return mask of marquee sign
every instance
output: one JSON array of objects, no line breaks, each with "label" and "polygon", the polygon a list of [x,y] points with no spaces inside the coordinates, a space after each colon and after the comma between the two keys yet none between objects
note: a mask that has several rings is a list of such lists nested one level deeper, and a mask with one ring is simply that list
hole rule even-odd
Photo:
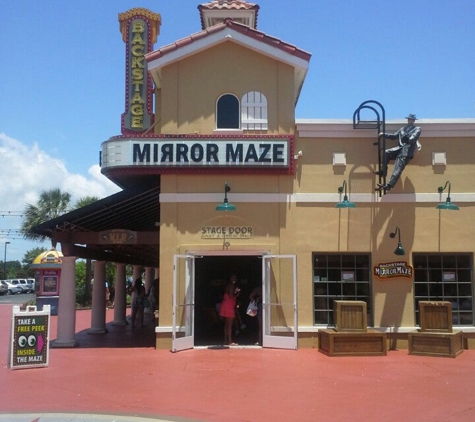
[{"label": "marquee sign", "polygon": [[112,138],[102,144],[101,165],[103,169],[124,166],[184,167],[206,168],[215,167],[269,168],[276,169],[288,168],[290,164],[290,137],[205,137],[169,137],[165,136],[158,138]]},{"label": "marquee sign", "polygon": [[413,267],[405,261],[398,261],[396,262],[380,263],[373,267],[373,275],[380,279],[395,278],[395,277],[400,278],[400,277],[409,278],[413,278]]},{"label": "marquee sign", "polygon": [[143,132],[149,128],[153,122],[152,101],[153,89],[150,76],[148,74],[145,59],[145,54],[152,51],[152,47],[156,40],[161,19],[160,15],[141,8],[135,8],[119,15],[120,26],[124,41],[126,44],[126,98],[125,111],[122,115],[122,134]]}]

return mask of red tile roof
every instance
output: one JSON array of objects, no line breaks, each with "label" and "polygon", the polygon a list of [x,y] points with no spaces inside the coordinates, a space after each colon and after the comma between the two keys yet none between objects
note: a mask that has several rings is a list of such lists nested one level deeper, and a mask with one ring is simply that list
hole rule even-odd
[{"label": "red tile roof", "polygon": [[[277,48],[289,54],[307,61],[311,59],[311,54],[279,39],[268,35],[262,32],[239,23],[235,22],[230,19],[226,19],[224,22],[213,26],[196,33],[149,53],[145,57],[147,62],[153,61],[194,42],[201,39],[205,38],[209,35],[223,30],[226,28],[230,28],[244,35]],[[219,1],[211,3],[225,3],[220,1]]]},{"label": "red tile roof", "polygon": [[254,11],[253,27],[257,28],[258,13],[260,6],[243,0],[217,0],[202,4],[197,7],[200,13],[201,24],[202,30],[211,25],[205,23],[206,20],[203,12],[206,11]]},{"label": "red tile roof", "polygon": [[198,8],[200,11],[204,9],[213,10],[225,10],[223,9],[232,10],[250,10],[255,9],[257,14],[259,6],[255,4],[242,0],[216,0],[210,2],[199,5]]}]

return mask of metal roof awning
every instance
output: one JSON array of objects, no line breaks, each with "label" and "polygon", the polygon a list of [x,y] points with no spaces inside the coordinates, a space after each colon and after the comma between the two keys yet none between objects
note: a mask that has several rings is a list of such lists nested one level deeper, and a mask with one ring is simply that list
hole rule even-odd
[{"label": "metal roof awning", "polygon": [[[58,217],[33,227],[32,232],[52,239],[60,243],[63,254],[80,258],[101,260],[156,267],[159,265],[160,191],[159,180],[155,187],[130,188]],[[132,233],[126,241],[107,241],[104,233],[114,232],[119,233]]]}]

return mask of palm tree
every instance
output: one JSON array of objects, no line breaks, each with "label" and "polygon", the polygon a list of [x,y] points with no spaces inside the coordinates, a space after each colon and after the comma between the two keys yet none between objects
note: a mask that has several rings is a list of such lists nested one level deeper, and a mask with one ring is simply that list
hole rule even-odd
[{"label": "palm tree", "polygon": [[100,200],[100,198],[93,196],[87,196],[79,198],[75,205],[73,209],[78,209],[88,205],[99,200]]},{"label": "palm tree", "polygon": [[[35,226],[60,216],[70,211],[71,194],[67,192],[63,192],[58,188],[55,189],[47,190],[41,192],[39,199],[35,205],[31,204],[27,204],[24,215],[25,216],[20,230],[25,238],[32,240],[45,240],[47,236],[40,235],[32,232],[31,229]],[[55,248],[57,242],[51,239],[52,247]]]},{"label": "palm tree", "polygon": [[[46,191],[42,191],[39,199],[36,205],[30,204],[26,206],[24,219],[20,230],[25,238],[33,240],[45,240],[46,236],[39,235],[31,231],[32,227],[60,216],[75,209],[81,208],[99,200],[99,198],[94,196],[88,196],[80,198],[72,208],[70,204],[71,200],[71,194],[67,192],[63,192],[58,188]],[[91,259],[86,259],[86,300],[89,299],[92,274],[92,264]],[[57,242],[51,238],[52,247],[56,248]]]}]

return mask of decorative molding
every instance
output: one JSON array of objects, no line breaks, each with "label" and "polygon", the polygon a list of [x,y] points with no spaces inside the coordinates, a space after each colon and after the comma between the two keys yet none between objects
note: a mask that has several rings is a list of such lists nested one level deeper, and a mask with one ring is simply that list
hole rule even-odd
[{"label": "decorative molding", "polygon": [[[232,193],[231,202],[236,203],[333,203],[341,202],[340,193],[298,193],[294,194],[274,193]],[[349,194],[349,198],[352,202],[359,203],[437,203],[445,201],[445,195],[435,192],[433,193],[414,193],[388,194],[381,197],[376,193],[353,193]],[[218,203],[222,202],[222,193],[160,193],[160,203]],[[475,192],[471,193],[451,193],[451,198],[453,202],[460,203],[475,203]]]}]

